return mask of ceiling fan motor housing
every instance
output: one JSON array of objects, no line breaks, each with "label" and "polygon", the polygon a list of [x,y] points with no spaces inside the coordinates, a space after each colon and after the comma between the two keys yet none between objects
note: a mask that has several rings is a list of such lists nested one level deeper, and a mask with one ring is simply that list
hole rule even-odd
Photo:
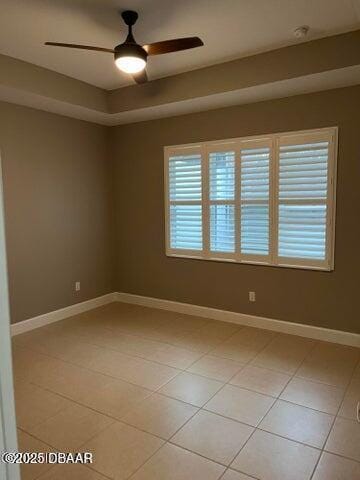
[{"label": "ceiling fan motor housing", "polygon": [[136,22],[138,18],[138,13],[134,11],[129,10],[121,12],[121,15],[125,23],[129,28],[128,35],[124,43],[120,44],[115,47],[115,60],[121,57],[136,57],[141,59],[146,62],[148,55],[145,49],[135,41],[132,32],[132,27]]},{"label": "ceiling fan motor housing", "polygon": [[131,26],[135,24],[138,18],[138,13],[134,11],[128,10],[121,12],[121,15],[126,25]]},{"label": "ceiling fan motor housing", "polygon": [[141,46],[136,43],[131,43],[126,41],[126,42],[119,45],[115,47],[115,55],[114,53],[115,60],[120,57],[135,57],[143,59],[146,63],[148,55],[145,49]]}]

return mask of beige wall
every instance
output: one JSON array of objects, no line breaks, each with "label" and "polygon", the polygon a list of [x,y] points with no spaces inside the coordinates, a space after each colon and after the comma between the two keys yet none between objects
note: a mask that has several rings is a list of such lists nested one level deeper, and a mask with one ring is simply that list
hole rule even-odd
[{"label": "beige wall", "polygon": [[[360,267],[359,239],[360,190],[358,186],[360,169],[359,127],[360,123],[360,86],[314,94],[117,127],[104,127],[23,107],[0,103],[0,148],[3,165],[12,321],[16,322],[115,290],[163,298],[348,331],[359,332],[359,310],[355,301],[358,290],[357,273]],[[163,147],[167,145],[335,125],[339,125],[339,144],[335,268],[333,273],[171,258],[165,257],[164,230]],[[248,303],[248,290],[257,291],[257,303]],[[81,280],[81,293],[74,293],[75,280]]]},{"label": "beige wall", "polygon": [[[360,145],[359,136],[360,114],[360,86],[342,89],[195,114],[111,128],[113,153],[117,169],[117,290],[121,291],[202,305],[308,324],[355,332],[359,332],[358,277],[360,266],[360,220]],[[321,272],[271,267],[234,264],[166,257],[164,239],[163,146],[248,135],[331,126],[339,125],[339,149],[336,229],[335,272]],[[256,290],[257,303],[248,303],[248,290]]]},{"label": "beige wall", "polygon": [[[3,167],[7,242],[12,322],[16,322],[113,291],[113,250],[112,185],[111,164],[107,154],[108,144],[108,131],[105,127],[6,103],[0,103],[0,148]],[[76,280],[81,280],[81,291],[77,293],[73,289]]]}]

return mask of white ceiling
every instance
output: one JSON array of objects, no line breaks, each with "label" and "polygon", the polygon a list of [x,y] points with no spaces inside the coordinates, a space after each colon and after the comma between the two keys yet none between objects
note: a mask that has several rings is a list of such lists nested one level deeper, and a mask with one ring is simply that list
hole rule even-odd
[{"label": "white ceiling", "polygon": [[309,40],[360,28],[360,0],[126,0],[1,0],[0,31],[0,53],[24,60],[107,89],[113,89],[132,83],[126,75],[119,72],[114,65],[111,54],[81,51],[43,46],[44,41],[53,41],[113,47],[125,39],[126,30],[117,12],[129,8],[139,11],[139,20],[135,27],[135,39],[143,44],[178,37],[198,35],[203,39],[205,46],[194,50],[154,57],[149,60],[148,75],[152,79],[170,75],[299,42],[292,33],[297,26],[310,25]]}]

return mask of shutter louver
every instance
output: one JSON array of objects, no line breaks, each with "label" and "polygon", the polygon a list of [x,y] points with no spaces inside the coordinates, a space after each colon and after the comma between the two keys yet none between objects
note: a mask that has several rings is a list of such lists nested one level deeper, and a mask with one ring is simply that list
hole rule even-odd
[{"label": "shutter louver", "polygon": [[327,180],[328,158],[328,141],[315,144],[280,146],[279,161],[280,165],[279,170],[279,199],[326,199],[327,195]]},{"label": "shutter louver", "polygon": [[195,155],[171,157],[169,163],[169,182],[170,200],[178,201],[195,200],[201,200],[201,155]]},{"label": "shutter louver", "polygon": [[329,142],[317,142],[300,144],[280,145],[279,156],[279,188],[278,255],[282,257],[317,260],[325,260],[326,256],[327,195],[328,175],[328,156]]},{"label": "shutter louver", "polygon": [[169,162],[169,177],[168,181],[169,187],[170,211],[170,245],[172,249],[195,250],[202,250],[202,208],[201,204],[202,190],[202,185],[201,154],[191,154],[170,157]]},{"label": "shutter louver", "polygon": [[235,252],[235,229],[234,222],[235,218],[234,211],[234,205],[210,205],[210,242],[211,250],[217,252]]},{"label": "shutter louver", "polygon": [[269,252],[269,206],[265,203],[260,205],[242,205],[241,210],[241,251],[245,254],[267,255]]},{"label": "shutter louver", "polygon": [[270,169],[270,147],[262,148],[245,148],[241,149],[241,253],[252,255],[269,255],[269,191],[270,177],[269,173]]},{"label": "shutter louver", "polygon": [[325,259],[326,221],[326,205],[280,205],[279,210],[279,256],[323,260]]},{"label": "shutter louver", "polygon": [[209,156],[209,182],[210,204],[210,250],[213,252],[235,252],[235,208],[234,204],[235,194],[235,152],[231,151],[227,152],[212,152]]},{"label": "shutter louver", "polygon": [[209,166],[210,170],[210,200],[234,200],[235,192],[235,152],[215,152],[210,154],[210,162]]},{"label": "shutter louver", "polygon": [[202,249],[202,209],[200,205],[170,205],[170,234],[171,248],[177,249],[200,250]]}]

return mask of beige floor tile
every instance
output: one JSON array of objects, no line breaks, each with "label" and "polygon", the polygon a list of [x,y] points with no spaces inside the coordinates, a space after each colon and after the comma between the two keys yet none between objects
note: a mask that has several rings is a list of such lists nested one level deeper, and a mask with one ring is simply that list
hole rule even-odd
[{"label": "beige floor tile", "polygon": [[157,341],[176,345],[179,341],[180,338],[187,334],[196,332],[199,329],[177,321],[173,323],[169,322],[165,322],[161,327],[148,334],[147,337]]},{"label": "beige floor tile", "polygon": [[46,355],[62,360],[81,365],[90,366],[91,362],[96,362],[97,356],[101,354],[103,350],[97,346],[80,340],[82,337],[70,333],[70,329],[67,335],[63,332],[58,333],[46,331],[45,329],[41,328],[28,333],[33,333],[33,337],[28,337],[27,346],[37,352]]},{"label": "beige floor tile", "polygon": [[152,333],[156,331],[160,327],[156,323],[147,319],[140,320],[135,318],[127,322],[119,322],[117,325],[113,324],[112,328],[117,332],[146,338],[151,337]]},{"label": "beige floor tile", "polygon": [[26,430],[41,423],[50,417],[71,406],[72,402],[51,392],[46,391],[35,385],[23,382],[15,382],[15,389],[16,413],[17,424],[19,428]]},{"label": "beige floor tile", "polygon": [[343,397],[343,389],[336,387],[306,380],[294,377],[289,383],[280,397],[282,399],[304,406],[331,414],[336,414]]},{"label": "beige floor tile", "polygon": [[348,388],[344,399],[339,412],[339,415],[343,417],[355,420],[357,419],[357,406],[360,399],[360,378],[354,377]]},{"label": "beige floor tile", "polygon": [[257,426],[264,417],[274,402],[274,398],[229,385],[226,385],[223,389],[214,396],[205,406],[206,410],[231,418],[252,426]]},{"label": "beige floor tile", "polygon": [[144,359],[133,357],[114,351],[107,350],[102,358],[98,360],[95,367],[98,372],[147,388],[151,390],[156,390],[179,373],[179,370],[163,365],[148,361]]},{"label": "beige floor tile", "polygon": [[191,479],[202,480],[218,480],[226,468],[220,465],[174,445],[166,444],[132,477],[132,480],[187,480]]},{"label": "beige floor tile", "polygon": [[241,326],[225,322],[213,320],[209,322],[204,326],[199,329],[199,333],[201,332],[223,341],[231,336],[239,330]]},{"label": "beige floor tile", "polygon": [[132,409],[139,404],[146,398],[152,394],[152,391],[139,386],[128,383],[121,380],[113,379],[102,389],[94,389],[86,391],[79,399],[80,403],[93,409],[99,412],[119,420]]},{"label": "beige floor tile", "polygon": [[320,360],[335,361],[339,363],[345,363],[350,365],[354,368],[360,360],[360,349],[355,347],[347,346],[334,343],[323,342],[319,342],[315,348],[311,353],[309,358],[315,360]]},{"label": "beige floor tile", "polygon": [[335,344],[319,343],[304,362],[296,375],[300,377],[340,387],[345,387],[349,381],[359,358],[359,350],[354,348]]},{"label": "beige floor tile", "polygon": [[360,461],[360,424],[356,421],[338,417],[335,422],[325,446],[326,451],[344,456],[355,460]]},{"label": "beige floor tile", "polygon": [[254,480],[254,477],[249,477],[249,476],[236,471],[231,469],[228,469],[223,476],[222,478],[221,476],[221,480]]},{"label": "beige floor tile", "polygon": [[[53,451],[53,449],[39,440],[33,437],[25,432],[18,430],[18,444],[19,452],[49,452]],[[38,478],[39,476],[54,466],[50,464],[43,464],[39,463],[37,464],[21,464],[21,480],[33,480]]]},{"label": "beige floor tile", "polygon": [[230,382],[231,384],[261,393],[277,397],[282,391],[291,378],[290,376],[279,372],[249,365],[243,368]]},{"label": "beige floor tile", "polygon": [[251,363],[254,365],[279,371],[286,374],[294,374],[315,344],[314,341],[300,337],[298,337],[287,335],[279,335],[270,342],[266,348],[259,353]]},{"label": "beige floor tile", "polygon": [[76,337],[81,341],[88,343],[95,343],[94,341],[97,337],[102,335],[106,333],[109,329],[105,327],[102,323],[91,321],[88,319],[82,319],[79,321],[74,321],[74,318],[70,318],[59,324],[54,324],[49,331],[49,333],[64,336],[75,338]]},{"label": "beige floor tile", "polygon": [[262,329],[251,327],[242,327],[236,334],[232,336],[232,340],[247,346],[258,350],[264,348],[272,339],[278,335],[277,333]]},{"label": "beige floor tile", "polygon": [[65,410],[50,418],[41,424],[31,429],[30,433],[44,442],[63,452],[75,452],[85,442],[112,424],[114,420],[80,405],[74,404],[73,406]]},{"label": "beige floor tile", "polygon": [[45,329],[41,328],[39,329],[32,330],[21,334],[16,335],[11,338],[13,348],[21,347],[25,348],[32,344],[36,342],[38,338],[44,335]]},{"label": "beige floor tile", "polygon": [[78,341],[76,344],[72,344],[67,350],[61,353],[63,354],[58,356],[68,362],[92,370],[96,371],[96,366],[98,362],[107,351],[103,348],[94,344],[83,343]]},{"label": "beige floor tile", "polygon": [[[194,330],[185,329],[180,327],[170,325],[166,325],[162,327],[155,330],[150,334],[147,335],[147,337],[158,342],[166,343],[166,344],[175,346],[181,337],[190,332]],[[178,348],[182,348],[181,346]]]},{"label": "beige floor tile", "polygon": [[206,353],[213,349],[223,341],[215,334],[209,334],[205,332],[206,328],[199,331],[190,332],[174,340],[174,344],[180,347],[190,350],[202,353]]},{"label": "beige floor tile", "polygon": [[[13,358],[13,371],[14,379],[22,381],[33,382],[38,379],[47,378],[48,373],[58,366],[59,361],[48,356],[40,354],[27,348],[15,346],[12,350]],[[28,368],[30,364],[32,368]]]},{"label": "beige floor tile", "polygon": [[168,396],[196,406],[201,407],[223,386],[223,383],[200,376],[184,372],[180,374],[160,389],[158,392]]},{"label": "beige floor tile", "polygon": [[177,347],[173,345],[163,344],[164,348],[149,356],[148,355],[148,360],[156,362],[176,368],[181,369],[185,369],[195,362],[198,359],[202,356],[202,353],[198,352],[191,351],[183,348]]},{"label": "beige floor tile", "polygon": [[235,340],[231,338],[225,341],[215,348],[210,352],[211,355],[232,360],[241,363],[246,363],[252,359],[254,359],[258,353],[258,349],[254,347],[249,346],[242,344]]},{"label": "beige floor tile", "polygon": [[[133,305],[113,303],[13,338],[14,378],[19,426],[30,432],[20,431],[19,440],[22,451],[89,450],[95,453],[95,464],[90,466],[70,465],[61,466],[29,465],[23,467],[23,480],[33,480],[40,475],[45,480],[103,480],[107,479],[124,480],[133,475],[132,480],[181,480],[191,478],[211,480],[247,480],[255,477],[261,480],[308,480],[320,451],[304,444],[322,447],[333,417],[340,407],[339,416],[330,435],[313,480],[353,480],[359,476],[359,465],[360,451],[359,425],[354,420],[360,385],[360,350],[349,347],[186,315]],[[221,478],[225,468],[215,461],[228,465],[247,439],[248,441],[232,465]],[[182,445],[165,444],[160,437]],[[351,374],[353,379],[341,404]],[[254,428],[248,425],[260,427],[248,440]],[[279,393],[283,401],[274,402]],[[286,384],[293,373],[297,376]],[[163,394],[152,392],[159,388]]]},{"label": "beige floor tile", "polygon": [[112,381],[112,378],[89,370],[54,359],[54,362],[48,362],[46,366],[40,374],[37,373],[33,375],[33,379],[34,383],[44,388],[69,398],[76,401],[79,400],[90,391],[103,388]]},{"label": "beige floor tile", "polygon": [[165,325],[171,325],[180,327],[188,329],[199,329],[203,327],[209,323],[209,319],[202,317],[195,316],[189,315],[173,312],[164,312]]},{"label": "beige floor tile", "polygon": [[91,468],[115,480],[125,480],[131,475],[162,446],[163,442],[162,440],[154,436],[136,429],[130,426],[117,422],[81,447],[83,451],[88,451],[93,453],[93,464],[91,464]]},{"label": "beige floor tile", "polygon": [[171,440],[171,442],[222,464],[229,465],[239,451],[243,446],[250,436],[254,429],[248,426],[206,411],[200,410]]},{"label": "beige floor tile", "polygon": [[222,381],[226,382],[230,380],[244,365],[238,362],[231,360],[213,356],[209,355],[205,355],[200,359],[188,368],[189,372],[212,378],[216,380]]},{"label": "beige floor tile", "polygon": [[304,407],[279,400],[273,406],[262,422],[260,423],[259,428],[278,435],[318,448],[323,448],[324,445],[333,423],[334,417],[328,414],[320,412]]},{"label": "beige floor tile", "polygon": [[171,345],[176,345],[180,338],[187,333],[194,331],[194,329],[190,328],[186,328],[179,326],[169,324],[171,325],[165,325],[160,328],[155,330],[152,332],[147,334],[147,338],[151,339]]},{"label": "beige floor tile", "polygon": [[324,452],[322,455],[312,480],[358,480],[360,477],[360,463],[350,460],[334,455]]},{"label": "beige floor tile", "polygon": [[341,388],[345,388],[351,378],[352,368],[343,364],[338,364],[335,362],[328,362],[324,361],[323,363],[313,362],[310,361],[303,364],[295,376],[313,381],[319,382]]},{"label": "beige floor tile", "polygon": [[164,349],[164,344],[160,342],[139,336],[122,334],[110,331],[106,336],[103,336],[97,341],[102,343],[102,345],[108,348],[116,350],[126,354],[146,358]]},{"label": "beige floor tile", "polygon": [[314,469],[320,453],[320,451],[304,445],[264,432],[257,430],[250,439],[241,451],[232,464],[232,468],[238,469],[242,472],[253,476],[260,480],[309,480]]},{"label": "beige floor tile", "polygon": [[123,422],[163,438],[168,439],[198,411],[196,407],[165,396],[161,395],[155,393],[143,402],[136,408],[132,410],[123,418]]},{"label": "beige floor tile", "polygon": [[39,480],[108,480],[104,476],[92,470],[86,466],[79,464],[62,464],[54,467],[39,478]]}]

